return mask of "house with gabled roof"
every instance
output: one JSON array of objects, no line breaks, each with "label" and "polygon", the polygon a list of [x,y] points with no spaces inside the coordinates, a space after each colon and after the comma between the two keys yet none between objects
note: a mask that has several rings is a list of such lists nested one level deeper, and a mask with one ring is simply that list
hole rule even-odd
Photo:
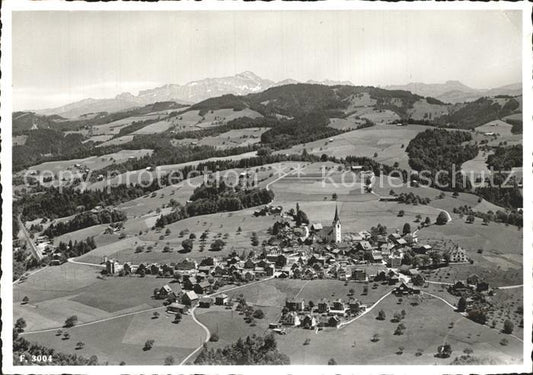
[{"label": "house with gabled roof", "polygon": [[186,305],[187,306],[191,306],[198,302],[199,297],[198,296],[194,291],[186,291],[182,296],[182,304]]}]

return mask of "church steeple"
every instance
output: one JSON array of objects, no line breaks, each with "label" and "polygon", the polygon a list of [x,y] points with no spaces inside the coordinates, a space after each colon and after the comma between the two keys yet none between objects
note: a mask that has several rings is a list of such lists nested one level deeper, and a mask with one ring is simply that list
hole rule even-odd
[{"label": "church steeple", "polygon": [[336,206],[334,219],[332,225],[331,237],[330,240],[336,243],[341,243],[342,241],[342,237],[341,224],[338,212],[338,207]]}]

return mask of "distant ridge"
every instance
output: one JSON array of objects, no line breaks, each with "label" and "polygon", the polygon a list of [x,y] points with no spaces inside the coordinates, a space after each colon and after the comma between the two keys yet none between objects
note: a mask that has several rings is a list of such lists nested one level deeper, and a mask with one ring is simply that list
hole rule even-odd
[{"label": "distant ridge", "polygon": [[393,85],[383,87],[389,90],[405,90],[426,97],[433,97],[443,102],[453,104],[477,100],[481,97],[486,96],[508,95],[513,96],[517,96],[522,94],[522,83],[516,83],[491,89],[475,89],[465,85],[459,81],[450,80],[444,83],[434,83],[430,84],[417,82],[410,83],[403,85]]}]

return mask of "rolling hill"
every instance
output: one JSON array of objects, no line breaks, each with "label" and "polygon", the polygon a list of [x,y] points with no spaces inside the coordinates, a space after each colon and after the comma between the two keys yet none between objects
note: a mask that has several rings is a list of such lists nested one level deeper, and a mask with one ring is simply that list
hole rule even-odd
[{"label": "rolling hill", "polygon": [[433,97],[443,102],[453,104],[474,101],[484,96],[495,96],[502,95],[517,96],[522,95],[522,83],[517,83],[490,89],[476,89],[469,87],[458,81],[451,80],[444,83],[435,83],[429,84],[417,82],[404,85],[398,85],[386,86],[385,89],[392,90],[405,90],[423,96]]}]

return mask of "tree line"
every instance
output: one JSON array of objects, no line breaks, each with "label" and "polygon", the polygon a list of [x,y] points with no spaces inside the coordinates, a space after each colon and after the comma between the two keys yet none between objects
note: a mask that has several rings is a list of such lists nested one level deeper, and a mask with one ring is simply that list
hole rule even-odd
[{"label": "tree line", "polygon": [[126,220],[126,215],[121,211],[113,209],[113,210],[104,209],[98,212],[87,211],[79,214],[69,221],[52,224],[42,233],[51,238],[67,233],[92,226],[102,224],[108,224]]},{"label": "tree line", "polygon": [[170,213],[166,215],[161,215],[155,223],[155,227],[163,227],[166,225],[189,217],[228,211],[234,211],[270,203],[274,197],[274,193],[269,190],[256,188],[243,190],[238,190],[228,187],[223,181],[216,187],[209,187],[204,182],[200,187],[196,188],[188,203],[184,206],[179,205]]},{"label": "tree line", "polygon": [[239,338],[236,343],[218,349],[208,348],[204,345],[203,349],[193,363],[199,365],[289,365],[290,361],[289,357],[278,350],[276,341],[274,335],[271,333],[263,337],[254,335],[246,337],[246,339]]}]

